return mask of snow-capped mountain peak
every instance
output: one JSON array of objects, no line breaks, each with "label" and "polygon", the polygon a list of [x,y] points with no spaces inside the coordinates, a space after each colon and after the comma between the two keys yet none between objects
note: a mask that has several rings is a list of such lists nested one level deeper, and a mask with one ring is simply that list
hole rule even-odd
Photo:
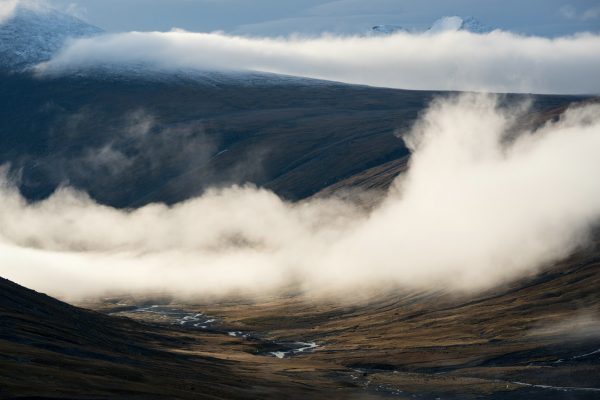
[{"label": "snow-capped mountain peak", "polygon": [[424,31],[423,30],[407,29],[400,25],[386,24],[376,25],[371,28],[367,35],[391,35],[399,32],[426,33],[438,33],[452,31],[466,31],[480,34],[490,32],[493,30],[480,22],[480,21],[473,17],[446,16],[435,21],[430,28]]},{"label": "snow-capped mountain peak", "polygon": [[437,33],[449,31],[456,31],[461,30],[476,33],[482,33],[491,32],[490,28],[484,25],[479,21],[473,17],[467,17],[463,18],[458,16],[446,16],[448,17],[443,17],[434,22],[427,32],[433,33]]},{"label": "snow-capped mountain peak", "polygon": [[70,38],[86,37],[104,32],[100,29],[77,18],[54,9],[25,3],[17,3],[11,13],[0,22],[0,68],[22,69],[50,59],[64,44]]}]

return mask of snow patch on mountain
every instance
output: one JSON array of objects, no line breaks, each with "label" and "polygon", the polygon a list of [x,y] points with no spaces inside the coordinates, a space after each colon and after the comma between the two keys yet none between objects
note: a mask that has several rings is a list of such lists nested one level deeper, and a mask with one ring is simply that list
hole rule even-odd
[{"label": "snow patch on mountain", "polygon": [[388,24],[374,25],[368,33],[368,35],[391,35],[399,32],[414,33],[416,34],[425,32],[434,34],[452,31],[466,31],[479,34],[487,33],[493,30],[480,22],[480,21],[473,17],[446,16],[435,21],[430,28],[424,31],[422,30],[407,29],[399,25]]},{"label": "snow patch on mountain", "polygon": [[25,2],[15,2],[10,4],[12,6],[2,10],[4,14],[4,20],[0,20],[0,67],[14,69],[22,69],[49,60],[69,39],[85,37],[101,34],[103,30],[72,16],[53,9]]},{"label": "snow patch on mountain", "polygon": [[449,31],[468,31],[474,33],[486,33],[492,30],[473,17],[467,17],[463,18],[458,16],[446,16],[448,17],[443,17],[434,22],[427,32],[432,33],[439,33]]}]

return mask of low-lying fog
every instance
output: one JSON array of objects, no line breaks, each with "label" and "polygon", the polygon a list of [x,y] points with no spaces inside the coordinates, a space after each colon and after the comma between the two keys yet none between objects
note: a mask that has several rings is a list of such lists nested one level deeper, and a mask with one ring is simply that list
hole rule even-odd
[{"label": "low-lying fog", "polygon": [[397,179],[382,203],[369,212],[340,199],[313,199],[299,203],[287,203],[269,191],[252,187],[239,187],[210,191],[203,196],[169,207],[157,203],[133,210],[121,210],[99,205],[83,193],[64,187],[42,203],[28,203],[6,177],[0,188],[0,275],[29,287],[65,298],[100,295],[109,291],[163,291],[180,296],[220,296],[239,290],[260,294],[292,283],[299,284],[307,294],[353,296],[390,285],[406,288],[444,288],[460,291],[480,290],[525,275],[566,256],[585,243],[600,216],[600,104],[571,108],[557,122],[550,122],[534,132],[515,130],[515,120],[526,111],[526,105],[499,108],[497,98],[490,95],[463,95],[436,99],[404,139],[412,152],[409,171]]},{"label": "low-lying fog", "polygon": [[392,35],[376,36],[341,36],[325,35],[310,38],[297,36],[273,38],[234,36],[218,33],[200,33],[175,30],[168,32],[132,32],[102,35],[71,41],[49,61],[36,67],[39,75],[67,74],[100,66],[137,66],[144,65],[167,71],[178,70],[256,71],[394,88],[513,93],[600,94],[600,82],[597,77],[600,69],[600,34],[586,33],[554,38],[526,36],[499,30],[481,34],[464,31],[450,31],[438,33],[415,33],[399,32]]}]

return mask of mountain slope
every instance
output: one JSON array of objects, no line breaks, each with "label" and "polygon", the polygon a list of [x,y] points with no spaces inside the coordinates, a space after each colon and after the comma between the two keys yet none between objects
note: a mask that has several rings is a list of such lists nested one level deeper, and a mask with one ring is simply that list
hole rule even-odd
[{"label": "mountain slope", "polygon": [[102,30],[79,19],[50,8],[39,6],[33,6],[19,3],[13,14],[6,20],[0,23],[0,69],[16,70],[31,66],[50,59],[65,43],[68,39],[84,37],[100,34]]},{"label": "mountain slope", "polygon": [[321,346],[319,350],[305,356],[308,360],[333,362],[356,371],[354,380],[366,384],[374,390],[427,398],[465,399],[476,398],[501,399],[593,399],[600,395],[600,248],[597,242],[567,259],[536,274],[483,293],[462,295],[446,292],[383,290],[367,302],[363,300],[313,304],[299,295],[248,303],[205,304],[202,309],[227,321],[233,329],[244,331],[258,331],[277,340],[300,341],[315,341]]},{"label": "mountain slope", "polygon": [[[272,189],[284,197],[294,200],[308,197],[329,186],[363,171],[406,156],[409,152],[395,133],[407,130],[433,97],[442,93],[385,89],[308,80],[280,79],[255,80],[252,84],[244,83],[243,78],[180,75],[140,76],[75,76],[38,79],[26,74],[9,74],[0,78],[0,164],[10,164],[10,173],[26,197],[33,200],[49,195],[58,185],[67,183],[88,192],[98,201],[120,207],[135,206],[155,201],[177,202],[202,193],[207,187],[249,182]],[[585,98],[570,96],[534,96],[534,111],[556,108]]]},{"label": "mountain slope", "polygon": [[[296,399],[315,398],[329,398],[336,393],[350,399],[357,386],[336,389],[336,383],[327,379],[326,374],[318,371],[295,375],[291,380],[287,374],[285,365],[277,365],[272,358],[250,355],[243,340],[229,336],[226,332],[194,332],[176,327],[142,323],[120,317],[112,317],[66,304],[0,278],[0,399],[227,399],[286,398]],[[317,384],[319,389],[311,387],[310,382]],[[317,362],[313,367],[323,368]]]},{"label": "mountain slope", "polygon": [[[409,161],[409,156],[404,156],[366,169],[348,177],[340,180],[333,184],[324,188],[315,195],[318,196],[329,196],[333,195],[345,197],[364,191],[386,192],[396,177],[407,170]],[[520,118],[516,123],[516,128],[520,129],[533,131],[544,124],[548,121],[558,119],[566,110],[569,106],[579,104],[599,102],[600,98],[582,99],[577,99],[573,98],[574,102],[561,105],[552,101],[546,103],[550,98],[540,99],[541,100],[536,109]],[[377,197],[373,200],[377,201]]]},{"label": "mountain slope", "polygon": [[[162,363],[174,365],[181,361],[158,347],[170,345],[169,339],[158,330],[124,319],[111,318],[101,314],[77,308],[19,286],[0,278],[0,320],[2,327],[0,334],[0,395],[5,398],[15,395],[38,395],[65,398],[77,397],[83,392],[96,398],[104,398],[103,393],[120,392],[120,396],[135,398],[145,392],[157,396],[156,381],[171,385],[177,383],[178,378],[164,373]],[[216,362],[197,359],[197,367],[210,366],[212,373],[219,375],[229,373],[227,367]],[[172,391],[168,391],[169,395],[178,398],[178,390],[172,385]],[[181,385],[190,377],[181,376]]]}]

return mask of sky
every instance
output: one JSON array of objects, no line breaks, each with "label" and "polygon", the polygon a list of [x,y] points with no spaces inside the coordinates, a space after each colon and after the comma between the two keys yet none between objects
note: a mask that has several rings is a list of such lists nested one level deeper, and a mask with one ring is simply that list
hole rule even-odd
[{"label": "sky", "polygon": [[164,31],[177,28],[198,32],[224,31],[228,33],[263,36],[288,35],[293,33],[310,34],[319,34],[325,31],[336,33],[353,33],[365,31],[374,25],[383,24],[401,25],[409,29],[425,29],[438,18],[451,15],[473,16],[488,26],[523,34],[546,36],[560,36],[583,31],[600,31],[600,0],[429,0],[339,0],[335,1],[317,0],[284,1],[276,0],[50,0],[54,6],[70,12],[108,31],[117,32],[136,30],[143,31]]}]

